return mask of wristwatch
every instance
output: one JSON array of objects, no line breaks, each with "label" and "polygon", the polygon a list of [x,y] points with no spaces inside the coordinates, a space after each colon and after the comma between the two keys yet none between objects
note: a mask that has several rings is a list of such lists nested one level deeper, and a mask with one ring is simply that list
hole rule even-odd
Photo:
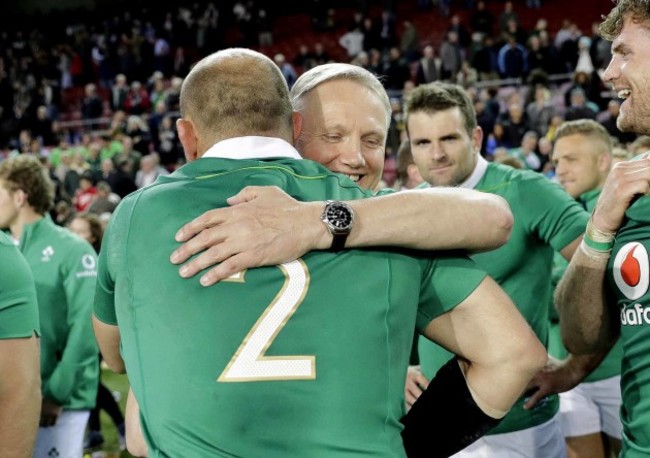
[{"label": "wristwatch", "polygon": [[354,212],[352,208],[343,202],[327,200],[321,219],[325,224],[333,237],[332,244],[329,251],[337,252],[343,249],[347,238],[352,229],[354,221]]}]

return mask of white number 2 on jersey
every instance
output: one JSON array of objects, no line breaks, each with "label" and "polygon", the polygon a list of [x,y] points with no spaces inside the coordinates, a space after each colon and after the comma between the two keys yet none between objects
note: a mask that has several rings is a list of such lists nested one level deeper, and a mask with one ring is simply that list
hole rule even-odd
[{"label": "white number 2 on jersey", "polygon": [[[316,372],[315,363],[315,356],[302,355],[298,356],[266,356],[265,353],[274,340],[302,302],[307,292],[309,285],[309,275],[308,268],[301,259],[277,266],[282,270],[285,277],[285,281],[282,288],[257,321],[246,336],[226,367],[217,380],[223,382],[271,381],[290,380],[310,380],[315,379]],[[242,275],[233,279],[233,281],[242,281]]]}]

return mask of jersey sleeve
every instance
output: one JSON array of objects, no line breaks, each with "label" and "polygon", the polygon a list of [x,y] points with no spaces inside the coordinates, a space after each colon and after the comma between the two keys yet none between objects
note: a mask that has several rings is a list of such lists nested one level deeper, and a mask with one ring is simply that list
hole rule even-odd
[{"label": "jersey sleeve", "polygon": [[92,303],[97,274],[97,256],[91,245],[82,240],[75,237],[68,242],[68,251],[65,262],[61,269],[62,279],[67,305],[67,320],[69,324],[67,339],[60,360],[43,389],[43,395],[63,405],[67,403],[78,385],[85,383],[86,374],[93,374],[97,366],[98,350],[94,336],[91,319]]},{"label": "jersey sleeve", "polygon": [[521,210],[517,216],[525,218],[525,224],[544,242],[550,245],[556,251],[560,251],[583,234],[589,217],[588,213],[557,184],[540,175],[531,173],[519,183],[525,186],[519,186],[516,194],[519,200],[518,204]]},{"label": "jersey sleeve", "polygon": [[0,293],[0,339],[28,338],[35,334],[40,335],[39,317],[34,279],[29,266],[19,250],[8,242],[0,241]]},{"label": "jersey sleeve", "polygon": [[475,262],[465,255],[455,252],[437,253],[435,258],[430,261],[422,280],[421,291],[416,324],[417,330],[422,331],[434,319],[441,315],[450,311],[464,301],[479,285],[487,275],[485,271],[478,267]]},{"label": "jersey sleeve", "polygon": [[98,269],[98,276],[93,305],[93,315],[104,324],[118,326],[115,304],[115,281],[117,269],[126,269],[124,262],[126,255],[125,248],[128,237],[129,220],[135,203],[140,194],[129,196],[122,200],[114,212],[105,231],[99,258]]},{"label": "jersey sleeve", "polygon": [[105,235],[105,244],[99,255],[97,285],[96,283],[93,309],[93,313],[97,319],[106,324],[117,326],[117,319],[115,310],[114,295],[114,282],[110,274],[108,267],[108,253],[110,249],[108,228]]}]

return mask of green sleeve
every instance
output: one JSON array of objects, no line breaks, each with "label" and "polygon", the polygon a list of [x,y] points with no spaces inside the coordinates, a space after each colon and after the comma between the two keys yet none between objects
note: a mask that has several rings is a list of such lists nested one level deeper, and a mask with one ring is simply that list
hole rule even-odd
[{"label": "green sleeve", "polygon": [[91,319],[92,303],[96,280],[97,257],[91,246],[85,242],[75,240],[70,243],[68,254],[61,269],[67,305],[67,318],[69,327],[66,345],[60,360],[43,389],[43,395],[62,405],[66,404],[78,384],[85,384],[85,373],[92,373],[98,362],[98,349],[94,336]]},{"label": "green sleeve", "polygon": [[98,320],[106,324],[117,326],[117,320],[114,303],[114,282],[110,275],[108,267],[108,254],[110,249],[108,241],[110,239],[109,234],[109,229],[108,227],[104,238],[105,244],[99,255],[98,276],[95,292],[94,300],[93,313]]},{"label": "green sleeve", "polygon": [[98,270],[98,276],[94,299],[93,310],[94,316],[103,323],[114,326],[118,326],[115,304],[115,274],[118,269],[123,269],[127,267],[124,262],[126,258],[125,248],[128,237],[128,229],[130,225],[130,218],[135,204],[141,194],[134,194],[122,200],[114,212],[106,228],[99,257]]},{"label": "green sleeve", "polygon": [[588,213],[556,183],[550,181],[542,175],[531,172],[521,182],[516,194],[520,211],[516,214],[526,219],[524,224],[545,243],[550,245],[556,251],[560,251],[583,234],[589,217]]},{"label": "green sleeve", "polygon": [[435,259],[431,261],[422,279],[420,302],[416,324],[417,329],[421,331],[435,318],[451,310],[461,303],[474,291],[487,275],[485,271],[479,268],[473,260],[456,252],[437,253]]},{"label": "green sleeve", "polygon": [[34,279],[30,267],[18,249],[10,241],[0,240],[0,339],[28,338],[35,334],[40,335],[39,317]]}]

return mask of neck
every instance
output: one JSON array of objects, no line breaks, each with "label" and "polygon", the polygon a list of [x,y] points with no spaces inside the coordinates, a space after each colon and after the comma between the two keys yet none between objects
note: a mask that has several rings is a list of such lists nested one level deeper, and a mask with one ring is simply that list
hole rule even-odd
[{"label": "neck", "polygon": [[16,241],[21,239],[23,230],[25,225],[32,224],[42,219],[45,216],[36,212],[31,207],[27,207],[21,210],[16,220],[9,227],[12,236]]}]

